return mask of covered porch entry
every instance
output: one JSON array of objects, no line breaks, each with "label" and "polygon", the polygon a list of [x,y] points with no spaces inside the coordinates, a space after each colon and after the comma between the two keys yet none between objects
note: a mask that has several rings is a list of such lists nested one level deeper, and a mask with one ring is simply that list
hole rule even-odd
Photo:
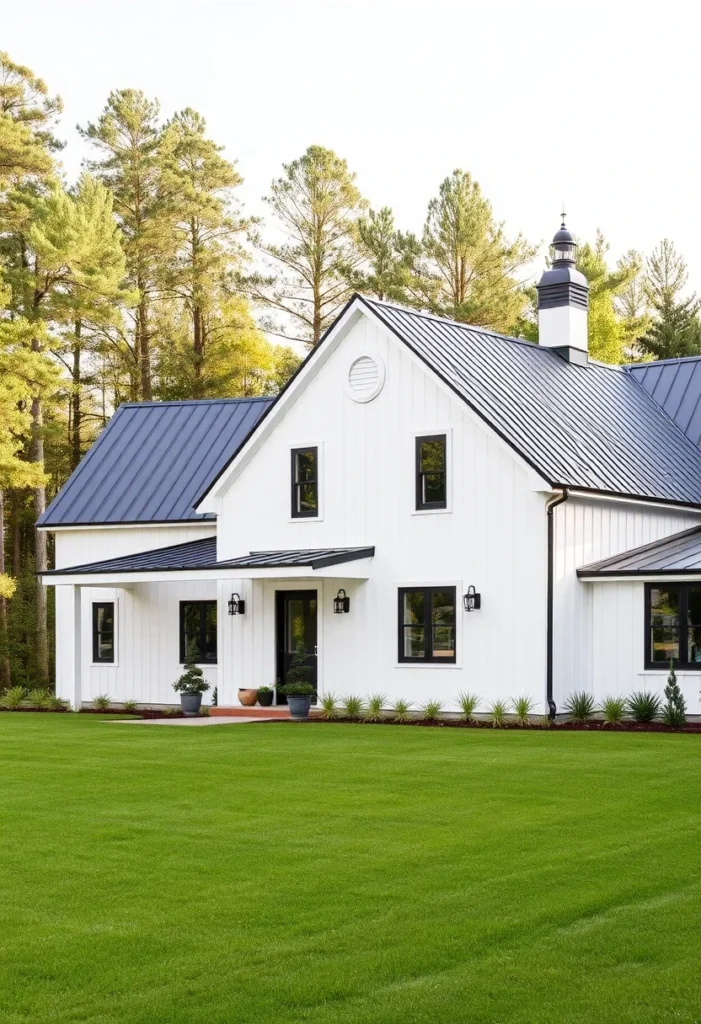
[{"label": "covered porch entry", "polygon": [[[45,573],[44,584],[57,587],[57,605],[61,608],[56,680],[61,694],[76,707],[91,699],[95,672],[90,608],[98,598],[114,596],[113,663],[109,671],[97,667],[105,685],[98,688],[116,701],[134,699],[141,703],[178,703],[172,687],[182,663],[182,621],[189,622],[197,609],[191,606],[184,621],[181,606],[201,604],[212,689],[216,686],[219,708],[239,708],[238,691],[243,688],[273,687],[279,704],[286,703],[283,694],[276,694],[295,663],[307,666],[318,690],[324,688],[327,668],[349,648],[363,605],[374,547],[255,552],[231,560],[217,560],[215,538],[206,539]],[[212,629],[216,629],[216,645],[212,644]],[[348,599],[338,602],[339,591]]]}]

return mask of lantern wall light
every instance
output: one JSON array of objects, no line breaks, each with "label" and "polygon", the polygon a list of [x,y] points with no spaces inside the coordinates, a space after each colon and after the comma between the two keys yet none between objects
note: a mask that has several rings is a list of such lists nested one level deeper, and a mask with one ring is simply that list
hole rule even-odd
[{"label": "lantern wall light", "polygon": [[333,602],[334,608],[334,613],[339,614],[348,613],[350,608],[350,599],[343,588],[340,588]]},{"label": "lantern wall light", "polygon": [[245,614],[245,601],[241,599],[239,594],[235,592],[231,596],[228,602],[228,611],[229,615]]},{"label": "lantern wall light", "polygon": [[481,609],[481,594],[476,592],[475,587],[471,584],[463,596],[463,603],[465,611],[469,612]]}]

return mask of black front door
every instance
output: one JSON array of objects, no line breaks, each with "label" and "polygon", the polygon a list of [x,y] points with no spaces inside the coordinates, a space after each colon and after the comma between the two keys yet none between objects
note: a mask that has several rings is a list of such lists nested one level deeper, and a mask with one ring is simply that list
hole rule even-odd
[{"label": "black front door", "polygon": [[[276,591],[277,672],[278,686],[285,684],[288,673],[293,664],[304,664],[310,668],[310,680],[316,689],[317,673],[317,592],[313,589],[299,591]],[[278,694],[277,704],[286,704],[288,699],[282,694]]]}]

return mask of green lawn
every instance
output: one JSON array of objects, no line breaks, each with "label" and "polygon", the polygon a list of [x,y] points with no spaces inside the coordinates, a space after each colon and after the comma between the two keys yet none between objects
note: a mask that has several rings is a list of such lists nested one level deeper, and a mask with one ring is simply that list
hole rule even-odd
[{"label": "green lawn", "polygon": [[690,735],[543,733],[279,724],[186,728],[107,724],[94,716],[0,715],[0,1020],[5,1024],[81,1021],[249,1024],[297,1022],[390,1024],[476,1022],[529,1024],[699,1022],[701,1013],[701,737]]}]

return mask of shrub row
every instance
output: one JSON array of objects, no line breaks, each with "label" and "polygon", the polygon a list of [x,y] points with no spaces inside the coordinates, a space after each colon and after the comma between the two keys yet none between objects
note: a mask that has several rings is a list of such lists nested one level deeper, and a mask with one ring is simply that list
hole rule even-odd
[{"label": "shrub row", "polygon": [[[388,720],[400,723],[416,720],[431,722],[439,720],[444,713],[443,704],[437,700],[430,700],[421,705],[415,706],[410,702],[400,698],[390,705],[388,697],[382,693],[375,693],[365,697],[350,695],[339,698],[333,693],[324,693],[320,700],[321,717],[327,721],[345,719],[373,722]],[[486,719],[496,728],[504,726],[510,719],[524,727],[530,724],[535,701],[527,696],[522,696],[509,701],[497,700],[486,707]],[[480,704],[480,697],[472,693],[459,693],[457,703],[461,718],[466,721],[476,721],[476,712]]]}]

